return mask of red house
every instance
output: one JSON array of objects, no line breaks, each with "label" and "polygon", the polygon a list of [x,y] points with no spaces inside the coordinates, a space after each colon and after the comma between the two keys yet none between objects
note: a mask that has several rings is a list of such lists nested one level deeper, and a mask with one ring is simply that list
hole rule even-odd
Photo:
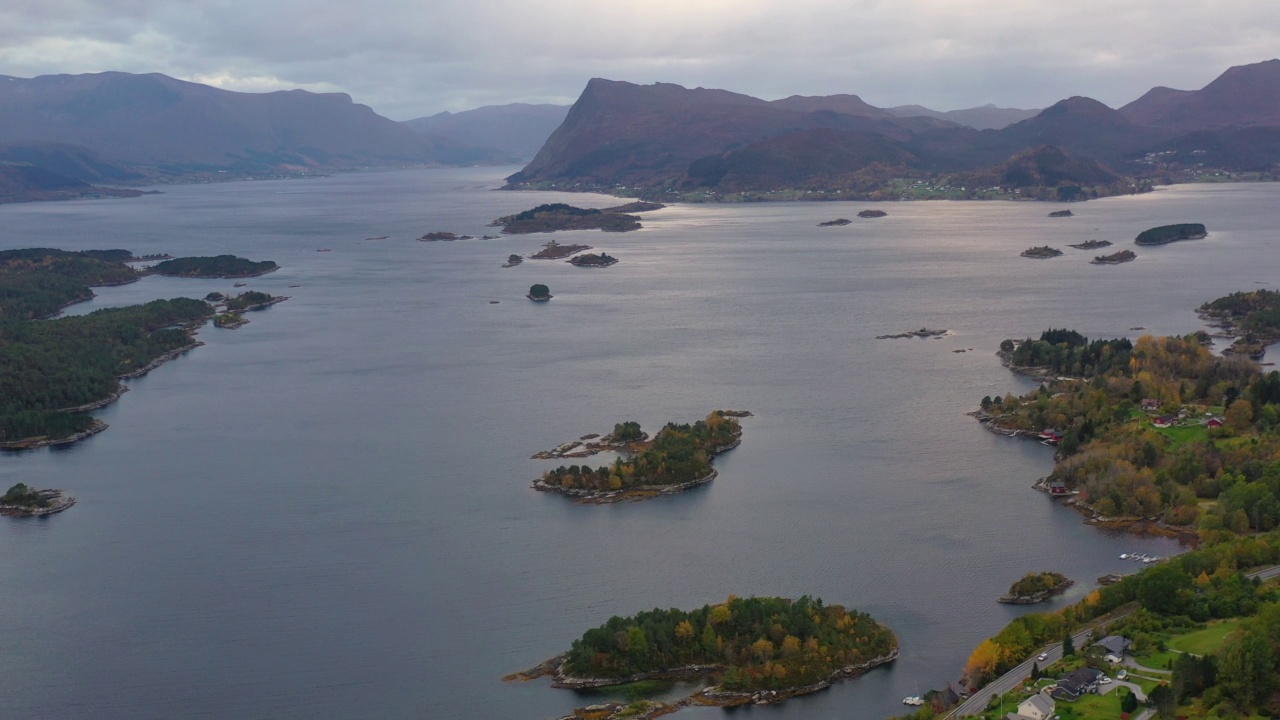
[{"label": "red house", "polygon": [[1223,422],[1220,418],[1214,417],[1207,420],[1206,427],[1211,429],[1223,427]]}]

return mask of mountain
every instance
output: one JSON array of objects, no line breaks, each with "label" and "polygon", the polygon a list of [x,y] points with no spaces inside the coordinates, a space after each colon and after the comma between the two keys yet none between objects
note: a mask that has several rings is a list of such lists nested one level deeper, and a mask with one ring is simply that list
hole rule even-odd
[{"label": "mountain", "polygon": [[319,94],[298,90],[264,93],[232,92],[161,75],[108,72],[95,74],[42,76],[29,79],[0,76],[0,144],[58,144],[85,147],[110,161],[128,163],[160,171],[222,170],[251,171],[266,168],[331,168],[405,164],[475,162],[487,156],[448,141],[419,134],[338,93]]},{"label": "mountain", "polygon": [[[1051,189],[1055,191],[1051,196],[1046,193],[1044,199],[1060,199],[1067,200],[1088,198],[1091,191],[1082,189],[1098,186],[1128,185],[1126,179],[1092,159],[1073,157],[1058,147],[1042,145],[1020,153],[996,165],[950,176],[948,181],[952,185],[1025,189]],[[1114,194],[1123,188],[1114,186],[1108,194]]]},{"label": "mountain", "polygon": [[843,94],[828,96],[803,96],[795,95],[782,99],[772,101],[772,105],[785,109],[803,112],[816,112],[825,110],[850,115],[887,119],[895,117],[895,115],[887,111],[870,105],[856,95]]},{"label": "mountain", "polygon": [[1149,148],[1152,153],[1161,155],[1162,165],[1183,170],[1205,167],[1245,172],[1273,172],[1280,163],[1280,127],[1245,127],[1215,130],[1201,130],[1182,135]]},{"label": "mountain", "polygon": [[980,107],[947,111],[937,111],[918,105],[909,105],[887,108],[885,111],[897,117],[928,117],[954,123],[979,130],[990,129],[1001,129],[1012,124],[1035,116],[1042,111],[1010,108],[999,108],[991,103]]},{"label": "mountain", "polygon": [[906,167],[918,164],[918,159],[885,135],[873,132],[819,128],[772,137],[726,153],[694,161],[677,186],[684,190],[711,188],[728,193],[765,188],[794,188],[817,187],[862,192],[868,182],[881,183],[884,169],[894,169],[900,177]]},{"label": "mountain", "polygon": [[1232,67],[1202,89],[1194,91],[1185,91],[1159,87],[1153,89],[1137,100],[1121,108],[1120,112],[1131,121],[1146,125],[1193,130],[1256,126],[1280,126],[1280,58],[1254,64]]},{"label": "mountain", "polygon": [[487,106],[457,113],[443,112],[436,115],[405,121],[403,124],[421,133],[437,136],[465,147],[494,149],[518,159],[526,161],[534,156],[554,130],[562,123],[569,110],[568,106],[544,104],[538,105],[516,103],[507,105]]},{"label": "mountain", "polygon": [[28,165],[34,166],[90,183],[105,182],[140,182],[146,176],[124,164],[107,160],[100,155],[84,147],[53,143],[13,143],[0,146],[0,163]]},{"label": "mountain", "polygon": [[[678,182],[693,161],[717,155],[772,137],[821,128],[872,132],[903,141],[923,125],[919,120],[848,114],[834,111],[815,98],[791,98],[773,103],[731,91],[699,88],[689,89],[673,84],[640,85],[596,78],[590,81],[561,124],[525,169],[507,179],[511,186],[553,182],[560,186],[640,185],[645,186]],[[841,96],[831,106],[857,107],[853,96]],[[929,119],[925,125],[931,127],[937,122]]]},{"label": "mountain", "polygon": [[1104,162],[1119,162],[1156,140],[1168,136],[1169,132],[1157,131],[1135,124],[1119,112],[1093,99],[1077,96],[1060,101],[1031,118],[1012,125],[998,131],[1004,138],[1026,147],[1053,145],[1077,155],[1098,159]]}]

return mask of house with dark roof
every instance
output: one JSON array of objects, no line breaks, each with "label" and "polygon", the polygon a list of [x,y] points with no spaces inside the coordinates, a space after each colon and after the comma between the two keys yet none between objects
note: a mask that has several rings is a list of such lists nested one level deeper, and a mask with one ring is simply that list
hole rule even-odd
[{"label": "house with dark roof", "polygon": [[1096,643],[1096,645],[1105,649],[1106,653],[1121,658],[1123,658],[1131,645],[1131,641],[1121,636],[1112,635],[1103,638]]},{"label": "house with dark roof", "polygon": [[1103,675],[1100,671],[1085,667],[1075,671],[1057,681],[1057,687],[1051,692],[1052,698],[1073,702],[1086,693],[1096,692],[1098,681]]}]

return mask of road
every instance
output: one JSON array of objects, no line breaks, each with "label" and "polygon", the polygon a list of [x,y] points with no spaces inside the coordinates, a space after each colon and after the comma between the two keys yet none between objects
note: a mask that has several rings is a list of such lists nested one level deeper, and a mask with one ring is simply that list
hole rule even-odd
[{"label": "road", "polygon": [[[967,700],[956,707],[946,718],[961,718],[980,714],[990,702],[993,695],[1002,695],[1022,685],[1023,680],[1030,676],[1033,663],[1038,663],[1042,670],[1052,665],[1062,659],[1062,643],[1055,643],[1040,650],[1047,658],[1043,661],[1038,661],[1034,657],[1019,665],[977,691]],[[1072,636],[1073,646],[1082,647],[1092,632],[1101,630],[1105,625],[1126,617],[1135,610],[1130,610],[1110,618],[1106,622],[1081,631]]]},{"label": "road", "polygon": [[[956,707],[946,718],[958,718],[969,717],[981,713],[990,701],[993,695],[1002,695],[1020,686],[1023,680],[1030,676],[1032,665],[1036,661],[1033,657],[1019,665],[977,691],[967,700]],[[1062,659],[1062,643],[1056,643],[1040,650],[1047,656],[1045,661],[1038,662],[1042,670]],[[1266,581],[1280,577],[1280,564],[1249,573],[1245,576],[1251,579],[1257,578]],[[1082,647],[1086,638],[1093,629],[1087,629],[1073,635],[1073,645],[1078,648]],[[1131,610],[1113,617],[1095,628],[1099,630],[1106,625],[1127,616],[1134,611]]]}]

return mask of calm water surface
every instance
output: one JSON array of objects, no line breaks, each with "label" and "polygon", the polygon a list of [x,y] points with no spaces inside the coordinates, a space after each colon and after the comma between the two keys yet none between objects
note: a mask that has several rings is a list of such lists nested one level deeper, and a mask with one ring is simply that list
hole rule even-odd
[{"label": "calm water surface", "polygon": [[[879,718],[902,709],[901,698],[956,678],[971,648],[1021,611],[992,601],[1027,570],[1058,569],[1081,582],[1059,603],[1078,600],[1101,574],[1135,569],[1120,552],[1174,553],[1172,542],[1104,535],[1028,486],[1053,466],[1048,448],[987,434],[966,414],[982,396],[1029,389],[992,355],[1000,339],[1068,326],[1095,337],[1197,330],[1194,307],[1223,293],[1280,282],[1280,185],[1184,187],[1072,206],[1077,217],[1048,220],[1046,204],[928,202],[884,205],[890,216],[829,229],[815,223],[863,210],[860,203],[674,207],[645,215],[645,229],[629,234],[560,233],[558,240],[589,243],[622,259],[607,271],[539,260],[500,270],[508,253],[532,253],[547,236],[425,244],[413,239],[435,229],[482,235],[490,218],[553,200],[600,207],[617,202],[604,196],[492,192],[504,169],[464,169],[166,188],[163,196],[0,207],[0,247],[127,248],[139,253],[238,254],[283,265],[248,288],[292,296],[236,331],[202,330],[207,345],[135,382],[130,393],[100,413],[111,429],[71,448],[0,455],[0,483],[68,488],[81,502],[72,512],[40,521],[0,521],[0,610],[10,623],[0,650],[0,715],[28,718],[553,718],[593,700],[537,682],[505,685],[498,678],[560,652],[587,627],[649,607],[693,607],[734,594],[813,595],[870,612],[899,632],[904,656],[893,666],[782,706],[684,711],[686,717]],[[667,420],[693,421],[714,408],[751,409],[742,446],[717,460],[721,477],[698,492],[636,504],[582,507],[528,488],[543,466],[529,454],[631,418],[654,430]],[[1124,248],[1142,228],[1183,220],[1207,223],[1209,239],[1141,250],[1134,264],[1092,267],[1084,250],[1042,262],[1017,257],[1027,246],[1110,238]],[[231,282],[153,278],[107,290],[72,311],[231,288]],[[873,340],[924,325],[954,330],[942,340]],[[540,305],[522,299],[531,283],[548,283],[556,299]]]}]

